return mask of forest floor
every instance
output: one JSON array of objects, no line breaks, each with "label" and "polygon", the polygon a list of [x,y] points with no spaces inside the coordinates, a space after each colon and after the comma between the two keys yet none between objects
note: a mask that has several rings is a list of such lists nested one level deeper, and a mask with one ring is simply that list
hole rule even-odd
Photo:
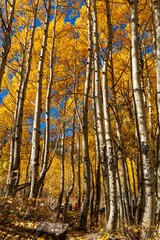
[{"label": "forest floor", "polygon": [[[55,221],[55,211],[45,205],[44,202],[38,204],[37,206],[33,208],[31,202],[25,202],[24,200],[17,198],[0,199],[0,240],[9,240],[7,239],[14,240],[18,239],[25,240],[54,240],[49,235],[45,234],[39,237],[39,233],[34,229],[38,221],[46,221],[54,223]],[[83,236],[92,233],[102,233],[102,240],[113,239],[129,239],[134,240],[139,239],[139,229],[129,229],[126,238],[118,231],[113,234],[106,234],[103,229],[104,223],[104,217],[102,214],[100,217],[100,221],[98,227],[91,227],[88,224],[87,231],[78,231],[78,221],[79,211],[72,211],[68,213],[68,218],[69,226],[67,236],[67,240],[78,240],[83,239]],[[25,215],[27,207],[29,207],[31,212],[30,216],[26,220],[26,215]],[[62,216],[60,216],[60,221],[58,222],[63,222]],[[159,237],[154,237],[149,239],[160,239]]]}]

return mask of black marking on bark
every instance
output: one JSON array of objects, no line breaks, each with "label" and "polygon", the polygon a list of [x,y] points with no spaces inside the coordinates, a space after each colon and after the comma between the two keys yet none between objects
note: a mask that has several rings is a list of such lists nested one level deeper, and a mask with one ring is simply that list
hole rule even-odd
[{"label": "black marking on bark", "polygon": [[149,150],[149,147],[144,141],[142,142],[141,143],[142,154],[143,154],[147,155]]}]

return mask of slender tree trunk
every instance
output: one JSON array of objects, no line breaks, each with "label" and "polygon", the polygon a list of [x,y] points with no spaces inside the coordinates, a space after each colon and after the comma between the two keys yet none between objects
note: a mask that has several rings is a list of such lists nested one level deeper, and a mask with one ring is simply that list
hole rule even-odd
[{"label": "slender tree trunk", "polygon": [[154,0],[154,9],[156,28],[156,63],[157,81],[157,97],[158,115],[158,144],[157,149],[158,147],[158,151],[157,168],[156,166],[157,172],[157,204],[158,212],[157,221],[160,222],[160,3],[158,0]]},{"label": "slender tree trunk", "polygon": [[149,72],[147,62],[146,60],[146,69],[147,73],[148,87],[148,103],[149,115],[148,119],[149,118],[148,120],[150,133],[150,138],[152,142],[152,144],[154,144],[153,137],[153,132],[152,117],[152,110],[151,95],[151,81],[149,76]]},{"label": "slender tree trunk", "polygon": [[[119,220],[118,224],[120,228],[120,230],[121,228],[123,232],[124,230],[124,226],[123,222],[124,218],[124,206],[122,198],[122,189],[120,180],[120,176],[118,166],[118,156],[116,152],[115,152],[116,166],[115,164],[116,177],[117,193],[117,206],[118,210],[117,208],[118,214],[118,222]],[[115,150],[115,146],[114,149]]]},{"label": "slender tree trunk", "polygon": [[12,135],[10,147],[10,163],[8,175],[7,180],[7,184],[5,194],[6,196],[14,193],[15,188],[19,181],[20,171],[20,151],[18,157],[15,153],[14,150],[17,146],[17,142],[16,125],[17,118],[18,112],[18,106],[20,98],[20,94],[22,83],[24,78],[25,62],[25,56],[27,43],[28,31],[27,29],[24,46],[22,50],[22,59],[20,75],[19,84],[17,92],[16,105],[14,115],[14,126],[12,131]]},{"label": "slender tree trunk", "polygon": [[131,214],[130,210],[128,193],[127,180],[125,168],[125,163],[123,148],[123,144],[121,128],[120,119],[118,109],[117,98],[115,89],[114,72],[113,62],[112,57],[112,53],[111,55],[111,59],[112,77],[112,84],[113,102],[113,106],[115,114],[116,128],[117,129],[116,134],[118,142],[118,149],[117,156],[119,161],[120,167],[120,180],[121,178],[120,184],[122,195],[123,211],[124,211],[121,217],[123,216],[125,221],[128,222],[129,222],[130,218],[130,214]]},{"label": "slender tree trunk", "polygon": [[[61,151],[61,186],[60,190],[59,197],[57,205],[57,208],[56,221],[58,221],[62,205],[62,203],[64,192],[64,176],[65,174],[64,169],[65,153],[65,121],[63,121],[62,130]],[[65,94],[64,110],[64,115],[65,117],[66,107],[66,96]]]},{"label": "slender tree trunk", "polygon": [[107,225],[107,230],[112,230],[116,228],[117,224],[117,201],[116,188],[115,167],[115,160],[113,156],[113,147],[111,129],[110,117],[110,113],[108,99],[108,95],[109,95],[108,91],[108,87],[107,70],[110,52],[111,52],[112,42],[112,25],[110,15],[110,9],[109,2],[110,1],[106,0],[107,15],[107,19],[109,32],[109,36],[107,49],[106,54],[104,59],[103,68],[102,86],[103,98],[103,109],[104,115],[105,133],[107,153],[108,165],[109,186],[110,202],[110,208],[109,217]]},{"label": "slender tree trunk", "polygon": [[40,128],[41,108],[42,88],[43,68],[47,42],[48,34],[48,30],[50,17],[51,5],[51,0],[49,0],[48,3],[47,10],[47,14],[45,23],[45,27],[42,46],[40,57],[38,72],[37,91],[35,107],[35,111],[33,127],[32,140],[31,160],[30,173],[30,192],[29,197],[34,198],[38,197],[37,196],[38,184],[38,175],[39,161],[40,141]]},{"label": "slender tree trunk", "polygon": [[94,181],[93,172],[92,165],[90,162],[90,169],[91,183],[91,189],[90,204],[90,227],[94,226],[94,194],[95,196],[94,189]]},{"label": "slender tree trunk", "polygon": [[76,109],[74,109],[73,122],[72,136],[71,151],[71,167],[72,181],[69,191],[67,193],[64,206],[64,221],[67,222],[67,211],[69,200],[70,197],[74,189],[75,182],[75,178],[74,163],[74,155],[75,139],[75,121]]},{"label": "slender tree trunk", "polygon": [[[7,23],[3,17],[2,10],[0,7],[0,17],[4,31],[5,31],[4,34],[5,35],[3,47],[2,57],[0,61],[0,92],[1,90],[1,86],[2,80],[4,73],[7,60],[7,57],[11,47],[11,39],[12,25],[14,17],[14,12],[15,8],[16,0],[12,0],[9,4],[10,4],[10,7],[9,16],[7,20]],[[7,12],[7,9],[6,10]]]},{"label": "slender tree trunk", "polygon": [[135,105],[137,112],[138,123],[140,135],[141,143],[142,158],[143,174],[144,180],[143,178],[144,192],[144,212],[142,220],[142,226],[146,229],[150,231],[150,227],[155,224],[155,201],[154,178],[151,159],[150,150],[150,146],[148,130],[147,126],[145,110],[142,93],[140,84],[139,69],[138,40],[138,33],[137,10],[137,0],[132,0],[131,3],[131,21],[132,51],[132,70],[133,88],[133,92],[135,100]]},{"label": "slender tree trunk", "polygon": [[95,95],[96,101],[97,117],[97,121],[98,135],[100,147],[100,153],[102,166],[103,180],[104,189],[105,199],[105,215],[106,225],[108,221],[108,216],[109,216],[108,212],[109,208],[108,193],[108,171],[107,167],[106,148],[105,137],[104,132],[103,119],[103,115],[101,101],[101,85],[100,78],[99,59],[99,52],[98,39],[97,20],[97,16],[96,1],[94,0],[92,0],[93,16],[93,25],[94,45],[94,56],[95,76]]},{"label": "slender tree trunk", "polygon": [[93,109],[94,129],[95,136],[96,154],[96,186],[96,190],[95,197],[96,195],[95,204],[95,212],[94,216],[96,225],[98,224],[98,220],[100,204],[101,190],[100,173],[100,164],[101,160],[100,155],[100,150],[98,134],[97,123],[97,116],[96,107],[95,90],[95,72],[93,69],[92,91],[92,95]]},{"label": "slender tree trunk", "polygon": [[[26,73],[24,77],[22,73],[21,76],[17,97],[17,101],[14,119],[14,130],[13,135],[11,140],[10,153],[10,161],[9,174],[7,180],[7,185],[11,188],[6,191],[6,195],[10,194],[15,186],[15,180],[14,182],[13,179],[13,175],[15,175],[14,178],[17,179],[16,181],[18,184],[18,176],[20,161],[20,152],[22,133],[22,127],[23,113],[23,109],[26,92],[27,85],[30,73],[31,59],[35,29],[36,21],[38,6],[39,0],[35,3],[34,9],[34,13],[32,27],[28,52],[27,60]],[[21,70],[24,71],[24,69]]]},{"label": "slender tree trunk", "polygon": [[40,174],[40,176],[38,184],[38,189],[39,187],[41,192],[42,192],[44,183],[44,180],[46,175],[48,163],[49,152],[50,134],[50,111],[51,97],[51,93],[53,80],[53,76],[54,54],[55,36],[56,21],[57,13],[57,9],[58,1],[56,1],[55,11],[54,18],[53,30],[52,39],[52,43],[50,55],[50,74],[48,87],[46,99],[46,103],[45,120],[45,128],[44,147],[44,155],[42,161],[42,166]]},{"label": "slender tree trunk", "polygon": [[127,180],[126,178],[127,182],[128,194],[129,205],[130,213],[131,215],[133,210],[132,197],[131,185],[130,182],[129,171],[127,162],[125,160],[125,168],[126,174]]},{"label": "slender tree trunk", "polygon": [[133,184],[133,214],[132,214],[135,218],[135,214],[136,202],[136,184],[135,175],[135,171],[133,165],[133,161],[134,160],[130,159],[131,168],[132,170]]},{"label": "slender tree trunk", "polygon": [[[144,201],[143,194],[142,194],[144,191],[144,187],[142,183],[143,175],[143,171],[142,158],[141,144],[139,127],[138,122],[137,112],[134,95],[133,93],[133,106],[135,118],[135,127],[136,125],[135,134],[135,140],[137,143],[137,148],[139,153],[136,155],[138,155],[136,159],[136,167],[137,185],[138,192],[137,194],[136,207],[135,218],[135,222],[137,225],[141,224],[142,220],[142,215],[143,211]],[[132,90],[133,88],[133,82],[132,65],[132,54],[130,50],[130,67],[132,83]]]},{"label": "slender tree trunk", "polygon": [[91,19],[90,0],[88,0],[87,5],[87,17],[88,37],[88,57],[87,62],[86,77],[84,94],[83,105],[83,111],[82,130],[82,142],[83,150],[84,170],[84,178],[83,193],[83,197],[80,211],[79,220],[79,226],[82,230],[86,228],[88,212],[90,200],[90,161],[89,157],[88,138],[88,99],[90,86],[91,70],[91,64],[92,58],[91,60],[92,52],[92,44],[91,25]]},{"label": "slender tree trunk", "polygon": [[79,209],[81,206],[81,171],[80,167],[81,163],[80,148],[80,136],[78,136],[77,152],[78,164],[78,203]]},{"label": "slender tree trunk", "polygon": [[135,106],[135,102],[134,95],[133,96],[133,101],[135,117],[136,133],[137,149],[138,147],[139,151],[138,155],[136,159],[136,167],[137,185],[137,189],[138,189],[136,205],[135,220],[136,224],[139,225],[142,221],[142,217],[144,202],[143,194],[144,190],[144,187],[142,183],[143,175],[143,167],[141,163],[142,163],[142,157],[141,144],[139,128],[138,122],[137,111]]}]

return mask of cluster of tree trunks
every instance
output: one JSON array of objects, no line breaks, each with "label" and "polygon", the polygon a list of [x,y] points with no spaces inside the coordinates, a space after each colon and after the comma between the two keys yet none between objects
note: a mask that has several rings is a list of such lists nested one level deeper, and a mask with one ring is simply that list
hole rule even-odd
[{"label": "cluster of tree trunks", "polygon": [[[92,222],[98,223],[101,194],[102,193],[100,179],[102,168],[105,215],[106,229],[110,231],[115,230],[122,219],[129,224],[134,220],[136,224],[141,224],[143,229],[142,234],[144,238],[150,235],[151,227],[160,222],[160,110],[160,4],[158,0],[151,1],[152,14],[155,19],[153,23],[156,62],[157,82],[157,104],[158,126],[157,158],[155,166],[153,165],[151,149],[152,144],[147,123],[147,118],[145,108],[145,100],[143,88],[141,71],[143,72],[142,66],[140,66],[140,47],[138,34],[138,0],[128,0],[128,4],[131,12],[131,70],[134,113],[134,118],[136,129],[136,143],[139,150],[139,155],[136,160],[136,171],[138,192],[136,193],[133,165],[131,160],[131,164],[134,183],[134,194],[131,193],[131,189],[127,163],[123,148],[123,142],[120,115],[118,111],[118,102],[115,87],[115,80],[114,67],[112,58],[113,52],[113,37],[114,33],[109,0],[105,0],[108,30],[108,41],[107,46],[103,51],[103,55],[100,60],[101,53],[99,43],[99,39],[96,0],[86,0],[86,6],[87,10],[88,50],[83,97],[83,108],[81,117],[77,104],[77,100],[75,86],[73,91],[75,107],[73,113],[70,157],[72,181],[70,188],[67,192],[65,197],[64,212],[64,220],[67,221],[67,209],[70,197],[74,190],[75,180],[74,157],[75,145],[77,145],[78,169],[78,203],[80,208],[79,223],[79,228],[86,229],[89,209]],[[28,197],[36,199],[41,196],[42,191],[46,174],[52,162],[54,155],[49,160],[50,138],[50,121],[51,97],[54,74],[55,48],[55,31],[57,23],[57,18],[58,0],[54,1],[54,20],[52,32],[52,43],[50,55],[48,86],[46,98],[45,117],[45,128],[43,148],[41,156],[41,167],[39,167],[40,163],[40,132],[42,109],[42,82],[44,74],[44,64],[47,46],[49,26],[52,9],[52,0],[44,1],[45,5],[45,24],[43,36],[43,40],[40,54],[37,81],[37,91],[35,103],[35,108],[33,124],[32,141],[28,182],[21,187],[29,186]],[[22,136],[23,116],[24,104],[30,72],[31,61],[37,17],[39,6],[39,0],[32,2],[33,6],[33,15],[30,38],[28,44],[28,33],[30,26],[28,23],[25,40],[22,51],[21,68],[17,93],[16,106],[14,114],[14,121],[13,130],[10,147],[10,162],[7,181],[5,191],[5,196],[14,195],[21,188],[19,184],[20,174],[20,159]],[[16,1],[11,0],[10,9],[6,24],[4,20],[2,11],[0,7],[0,16],[5,37],[0,65],[0,88],[7,60],[7,56],[11,47],[11,40],[12,24],[14,17],[14,12]],[[65,185],[64,179],[65,143],[65,120],[68,90],[66,86],[66,93],[63,104],[63,118],[59,135],[61,135],[61,185],[57,207],[57,213],[56,220],[58,221],[63,200]],[[96,152],[96,171],[95,184],[93,175],[92,164],[90,159],[88,137],[88,122],[89,100],[90,94],[92,99],[92,106]],[[83,195],[81,204],[80,153],[80,137],[78,137],[78,143],[75,144],[76,122],[76,116],[79,121],[79,127],[82,137],[83,167]],[[112,109],[115,118],[116,134],[116,141],[114,139],[110,113]],[[76,46],[75,48],[75,67],[73,76],[74,86],[76,85]],[[108,81],[109,71],[111,75],[111,90],[109,90]],[[151,105],[149,104],[149,115],[151,116]],[[149,89],[148,96],[149,102],[151,93]],[[150,129],[152,129],[150,117],[149,122]],[[150,89],[150,80],[148,80],[149,88]],[[110,99],[110,91],[113,95]],[[28,54],[25,52],[28,48]],[[156,175],[156,182],[154,175]]]}]

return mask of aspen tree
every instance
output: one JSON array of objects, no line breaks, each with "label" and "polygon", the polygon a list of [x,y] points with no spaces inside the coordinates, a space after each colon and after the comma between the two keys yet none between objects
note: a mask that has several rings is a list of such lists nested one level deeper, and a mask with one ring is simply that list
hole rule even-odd
[{"label": "aspen tree", "polygon": [[91,227],[94,226],[94,197],[95,193],[94,189],[95,187],[94,180],[93,171],[92,164],[90,161],[90,171],[91,183],[91,187],[90,202],[90,225]]},{"label": "aspen tree", "polygon": [[64,150],[65,142],[65,122],[63,121],[62,127],[62,131],[61,146],[61,184],[59,196],[57,206],[57,207],[56,221],[58,221],[59,217],[62,204],[63,197],[64,191],[64,166],[65,154]]},{"label": "aspen tree", "polygon": [[38,74],[37,87],[37,91],[35,107],[35,111],[33,127],[32,140],[31,157],[30,176],[30,190],[29,197],[31,198],[35,198],[37,197],[38,183],[38,177],[39,157],[39,152],[40,148],[39,144],[40,140],[40,126],[41,108],[42,88],[43,68],[47,42],[48,34],[48,30],[50,17],[51,5],[51,0],[49,0],[47,4],[45,1],[45,5],[47,13],[43,38],[43,40],[40,57],[39,63]]},{"label": "aspen tree", "polygon": [[[121,192],[123,208],[122,206],[120,206],[121,210],[121,217],[124,218],[127,223],[129,221],[129,217],[130,211],[128,193],[127,180],[125,168],[125,163],[123,149],[123,145],[121,128],[120,119],[117,106],[118,106],[117,99],[117,97],[115,89],[114,70],[112,55],[112,52],[111,54],[111,64],[112,80],[112,91],[113,97],[112,97],[114,113],[115,113],[116,129],[116,138],[118,141],[118,148],[117,157],[119,161],[120,165],[120,177],[121,181],[116,184],[119,184],[120,182],[120,186],[119,187]],[[117,180],[119,177],[119,173],[117,173]],[[122,214],[122,210],[124,211]],[[118,165],[117,166],[118,168]]]},{"label": "aspen tree", "polygon": [[142,163],[143,160],[142,159],[141,142],[140,137],[140,132],[138,123],[137,110],[135,106],[135,102],[134,95],[133,96],[133,102],[135,117],[135,123],[136,127],[135,131],[136,131],[135,135],[135,139],[137,143],[137,148],[139,149],[139,153],[136,159],[136,168],[137,184],[138,194],[136,204],[135,221],[137,225],[142,223],[142,214],[144,203],[143,193],[144,191],[144,186],[142,182],[143,171],[143,167],[141,163]]},{"label": "aspen tree", "polygon": [[109,198],[110,203],[110,207],[109,218],[107,224],[107,228],[108,230],[112,230],[116,228],[117,224],[117,199],[116,188],[115,167],[115,160],[113,156],[113,143],[111,131],[110,114],[110,112],[108,100],[108,85],[107,72],[109,57],[111,51],[112,45],[112,35],[113,37],[112,29],[112,25],[110,15],[110,9],[109,2],[110,1],[106,0],[107,18],[109,36],[108,40],[108,44],[105,55],[103,65],[102,86],[103,106],[104,118],[105,130],[106,146],[108,165],[109,186],[109,190],[110,200]]},{"label": "aspen tree", "polygon": [[71,150],[71,156],[70,154],[71,162],[71,172],[72,180],[70,188],[66,195],[64,207],[64,221],[67,222],[67,211],[69,200],[70,197],[74,189],[75,181],[75,177],[74,162],[74,155],[75,139],[75,121],[76,109],[74,109],[73,117],[72,130],[72,135]]},{"label": "aspen tree", "polygon": [[80,147],[80,136],[78,136],[77,150],[77,154],[78,166],[78,203],[79,209],[81,206],[81,167],[80,169],[81,162]]},{"label": "aspen tree", "polygon": [[6,17],[7,21],[6,22],[3,16],[2,10],[0,7],[0,16],[2,24],[2,28],[4,33],[4,38],[3,49],[2,56],[0,60],[0,92],[1,90],[1,86],[3,75],[4,73],[7,60],[7,57],[11,47],[11,37],[12,25],[14,17],[14,13],[15,9],[16,0],[12,0],[9,4],[10,6],[9,17],[7,11],[7,7],[8,3],[6,3]]},{"label": "aspen tree", "polygon": [[153,1],[154,5],[154,11],[156,27],[156,63],[157,82],[157,97],[158,115],[158,147],[157,145],[158,151],[157,168],[157,194],[158,200],[157,198],[158,216],[158,222],[160,222],[160,2],[157,0],[155,0]]},{"label": "aspen tree", "polygon": [[57,0],[55,4],[55,10],[53,27],[52,40],[52,44],[50,54],[50,71],[49,82],[47,92],[46,100],[45,115],[45,128],[44,147],[44,154],[42,160],[42,165],[40,175],[40,177],[38,181],[38,188],[42,188],[41,189],[42,192],[43,184],[47,170],[48,164],[49,151],[50,135],[50,111],[51,97],[51,93],[53,81],[54,63],[54,53],[55,37],[55,33],[57,17],[57,12],[58,0]]},{"label": "aspen tree", "polygon": [[[62,125],[62,130],[61,147],[61,183],[59,196],[57,205],[56,209],[57,207],[56,221],[58,221],[59,217],[62,204],[64,192],[64,177],[65,173],[64,169],[65,153],[65,124],[66,124],[64,119]],[[66,97],[67,92],[66,92],[64,97],[65,97],[64,101],[63,114],[65,117],[66,109],[66,101],[67,95]]]},{"label": "aspen tree", "polygon": [[95,90],[95,74],[94,67],[93,65],[93,69],[92,86],[92,98],[93,112],[94,130],[95,139],[96,151],[96,181],[95,186],[96,184],[95,195],[96,199],[95,200],[95,212],[94,216],[95,220],[95,223],[98,224],[99,209],[100,205],[101,190],[100,175],[100,164],[101,160],[100,155],[100,150],[98,134],[97,123],[97,116],[96,107]]},{"label": "aspen tree", "polygon": [[95,96],[96,100],[97,118],[96,116],[97,122],[98,136],[100,148],[100,154],[102,166],[103,180],[104,189],[105,199],[105,217],[106,223],[107,225],[109,215],[108,210],[110,209],[109,205],[108,196],[108,171],[107,167],[106,150],[106,146],[104,130],[103,121],[103,114],[101,102],[101,85],[100,78],[99,59],[99,54],[98,37],[97,16],[96,1],[94,0],[92,0],[93,16],[93,27],[94,47],[94,56],[95,76]]},{"label": "aspen tree", "polygon": [[150,227],[154,225],[155,221],[155,192],[154,185],[153,168],[151,160],[150,149],[149,135],[147,125],[145,110],[143,99],[142,91],[141,91],[139,71],[140,70],[139,65],[138,41],[138,37],[137,4],[137,0],[133,0],[130,2],[131,10],[131,24],[132,58],[132,70],[133,88],[133,92],[135,101],[135,105],[137,113],[138,123],[140,135],[140,140],[142,155],[143,178],[144,192],[144,213],[142,219],[142,227],[150,231]]},{"label": "aspen tree", "polygon": [[[16,175],[17,171],[19,172],[20,160],[21,139],[22,137],[22,126],[23,114],[24,104],[26,93],[27,87],[30,71],[31,61],[32,55],[33,43],[35,31],[37,15],[39,0],[37,0],[35,4],[33,9],[34,13],[31,31],[31,33],[29,45],[27,60],[25,74],[21,74],[21,78],[19,84],[20,84],[17,95],[17,102],[15,111],[14,122],[14,129],[13,136],[11,140],[10,153],[10,162],[9,173],[7,181],[7,185],[11,187],[11,188],[7,194],[15,187],[14,184],[12,174],[13,176],[14,170]],[[18,184],[18,180],[17,178],[17,182]]]},{"label": "aspen tree", "polygon": [[[124,205],[122,199],[122,191],[120,179],[120,175],[118,167],[118,155],[115,151],[116,164],[115,167],[116,165],[116,178],[117,194],[117,211],[119,212],[118,217],[118,225],[122,230],[124,233],[124,225],[122,221],[123,218],[124,220]],[[115,148],[113,149],[115,150]]]},{"label": "aspen tree", "polygon": [[90,200],[90,161],[89,157],[88,138],[88,99],[90,87],[91,71],[91,66],[92,58],[91,60],[92,52],[92,44],[91,25],[91,4],[90,0],[88,0],[87,5],[87,18],[88,38],[88,54],[86,70],[86,76],[84,93],[83,104],[83,108],[82,127],[82,142],[83,150],[84,170],[84,178],[83,193],[83,197],[80,211],[79,220],[79,226],[82,230],[86,228],[88,212]]},{"label": "aspen tree", "polygon": [[[76,115],[77,97],[75,97],[76,91],[76,77],[77,59],[77,37],[76,35],[75,44],[75,58],[74,65],[75,63],[74,69],[73,80],[74,88],[73,86],[74,96],[74,101],[75,107],[73,111],[73,116],[72,133],[71,151],[71,170],[72,182],[70,188],[66,194],[66,196],[64,206],[64,220],[66,223],[67,219],[67,209],[69,201],[69,199],[74,189],[75,181],[75,177],[74,160],[74,156],[75,138],[75,133]],[[79,171],[81,170],[79,169],[78,169]],[[80,177],[80,176],[81,175],[77,176]],[[80,191],[80,186],[79,189]],[[79,83],[78,84],[79,86]]]},{"label": "aspen tree", "polygon": [[[141,144],[139,127],[137,114],[137,110],[136,107],[134,93],[133,95],[133,107],[135,118],[135,139],[137,147],[139,150],[138,156],[136,158],[136,168],[137,186],[138,192],[137,196],[136,205],[135,218],[135,222],[137,225],[141,224],[142,220],[142,214],[144,202],[143,195],[144,190],[142,182],[143,171],[142,164],[142,157]],[[132,65],[132,47],[130,50],[130,70],[131,74],[132,90],[133,88],[133,82]]]},{"label": "aspen tree", "polygon": [[[16,189],[15,189],[17,184],[18,185],[20,173],[20,151],[18,153],[14,154],[14,150],[17,146],[17,136],[16,127],[18,111],[18,106],[20,98],[20,94],[23,80],[24,80],[25,62],[26,52],[27,46],[28,28],[27,31],[24,45],[24,47],[22,42],[22,59],[20,75],[19,84],[18,88],[17,93],[16,105],[14,115],[14,126],[12,131],[12,135],[10,147],[10,162],[8,175],[5,193],[6,196],[11,194],[12,195]],[[19,134],[22,132],[18,132]],[[19,150],[21,149],[17,149]]]}]

